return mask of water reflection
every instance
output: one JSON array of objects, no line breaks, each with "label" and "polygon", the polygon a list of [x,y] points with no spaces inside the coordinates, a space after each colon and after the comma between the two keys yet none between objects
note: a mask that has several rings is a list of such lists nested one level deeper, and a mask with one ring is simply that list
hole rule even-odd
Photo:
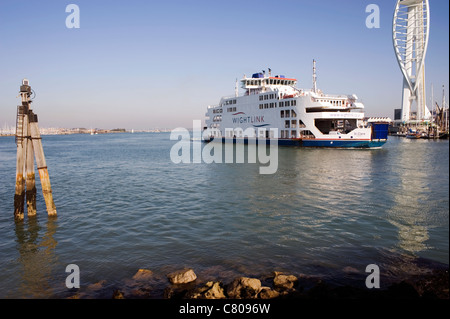
[{"label": "water reflection", "polygon": [[[430,169],[426,151],[416,152],[410,149],[417,147],[413,145],[409,145],[398,149],[397,160],[397,165],[393,165],[395,174],[398,180],[397,187],[394,191],[394,205],[388,214],[388,221],[398,228],[398,246],[408,252],[416,253],[427,249],[426,242],[429,238],[426,216],[429,214],[429,206],[427,203],[430,191],[427,181],[433,178],[429,176]],[[412,153],[415,156],[411,157]]]},{"label": "water reflection", "polygon": [[57,242],[54,238],[57,226],[56,219],[52,218],[48,218],[45,227],[45,233],[41,239],[39,235],[43,228],[39,223],[37,218],[28,218],[26,221],[16,222],[15,227],[15,231],[17,239],[17,249],[19,253],[18,261],[21,267],[19,276],[20,278],[19,295],[25,298],[44,298],[52,296],[51,277],[54,266],[57,260],[55,253]]}]

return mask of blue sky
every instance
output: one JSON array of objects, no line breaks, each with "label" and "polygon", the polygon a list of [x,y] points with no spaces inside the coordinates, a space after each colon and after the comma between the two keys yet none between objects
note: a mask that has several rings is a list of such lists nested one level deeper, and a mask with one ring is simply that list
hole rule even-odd
[{"label": "blue sky", "polygon": [[[396,0],[312,0],[206,1],[72,0],[68,1],[56,0],[30,1],[0,0],[0,127],[5,124],[14,125],[18,90],[22,79],[27,77],[37,94],[33,106],[42,127],[85,127],[141,129],[156,128],[191,127],[194,119],[204,119],[206,105],[218,103],[221,96],[233,95],[235,79],[270,67],[274,73],[298,78],[300,88],[311,88],[312,59],[318,60],[318,87],[327,93],[344,94],[357,94],[366,105],[366,114],[370,116],[393,116],[394,108],[399,108],[401,103],[402,76],[392,48],[392,20]],[[431,12],[431,31],[426,63],[426,78],[428,95],[433,82],[436,100],[441,101],[442,84],[449,88],[449,2],[445,0],[430,0]],[[378,4],[380,10],[381,24],[379,29],[368,29],[365,25],[367,4]],[[66,29],[66,6],[71,3],[80,6],[80,29]]]}]

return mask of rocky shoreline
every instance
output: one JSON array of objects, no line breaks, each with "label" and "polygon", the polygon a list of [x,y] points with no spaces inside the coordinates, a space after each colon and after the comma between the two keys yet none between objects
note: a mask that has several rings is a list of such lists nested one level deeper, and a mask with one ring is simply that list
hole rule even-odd
[{"label": "rocky shoreline", "polygon": [[337,285],[319,278],[302,275],[296,275],[275,271],[271,274],[257,278],[253,277],[238,277],[227,283],[218,280],[206,281],[200,281],[193,269],[187,268],[172,272],[163,277],[157,275],[148,269],[139,269],[132,278],[127,279],[119,286],[115,285],[111,286],[104,281],[89,285],[86,289],[72,292],[68,299],[178,299],[315,299],[443,299],[449,299],[449,282],[448,269],[437,269],[428,274],[412,277],[406,280],[392,283],[379,289],[369,289],[362,285]]}]

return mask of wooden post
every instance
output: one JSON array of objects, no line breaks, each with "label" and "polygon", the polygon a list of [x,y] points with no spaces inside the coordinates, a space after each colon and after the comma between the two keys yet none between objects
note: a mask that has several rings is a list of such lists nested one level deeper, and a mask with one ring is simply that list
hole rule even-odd
[{"label": "wooden post", "polygon": [[24,206],[25,192],[24,169],[25,152],[24,141],[24,127],[29,125],[25,122],[25,118],[29,118],[25,115],[27,114],[26,106],[22,105],[17,107],[16,130],[16,142],[17,146],[16,169],[16,182],[15,186],[14,207],[14,216],[16,220],[24,220]]},{"label": "wooden post", "polygon": [[[26,168],[26,191],[27,213],[28,217],[35,216],[36,214],[36,193],[35,180],[34,161],[34,157],[33,144],[31,138],[31,131],[29,122],[28,120],[27,137],[27,153],[25,166]],[[27,112],[30,113],[31,111]]]},{"label": "wooden post", "polygon": [[56,216],[57,214],[53,198],[51,186],[40,135],[39,130],[37,116],[30,108],[31,100],[31,88],[29,85],[28,80],[24,79],[20,89],[20,93],[22,100],[22,105],[18,106],[16,124],[16,139],[17,149],[16,172],[16,181],[14,203],[14,215],[16,220],[24,220],[24,201],[26,195],[28,217],[36,216],[36,194],[34,164],[34,158],[35,158],[40,177],[43,195],[49,216]]},{"label": "wooden post", "polygon": [[39,173],[44,199],[46,204],[47,210],[49,216],[56,216],[57,214],[55,205],[53,199],[52,191],[46,162],[42,145],[42,140],[39,132],[37,115],[30,110],[29,116],[30,122],[31,138],[33,146],[37,167]]}]

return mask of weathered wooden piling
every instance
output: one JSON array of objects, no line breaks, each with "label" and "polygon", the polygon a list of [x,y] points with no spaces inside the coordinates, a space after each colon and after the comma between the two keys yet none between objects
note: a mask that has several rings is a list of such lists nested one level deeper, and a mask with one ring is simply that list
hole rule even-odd
[{"label": "weathered wooden piling", "polygon": [[36,192],[35,181],[34,160],[35,158],[40,177],[43,195],[46,204],[48,216],[57,216],[56,208],[53,199],[52,191],[47,167],[43,150],[41,137],[39,131],[37,115],[30,109],[31,99],[31,88],[28,84],[28,80],[24,79],[20,89],[20,93],[22,100],[22,105],[18,106],[16,125],[16,139],[17,149],[16,172],[16,181],[14,203],[14,215],[16,220],[24,220],[24,203],[26,195],[27,211],[29,217],[36,215]]},{"label": "weathered wooden piling", "polygon": [[45,158],[42,144],[42,140],[39,132],[38,123],[38,119],[37,115],[30,111],[30,120],[31,138],[33,146],[37,167],[39,173],[42,189],[44,199],[46,204],[47,210],[49,216],[57,216],[56,208],[54,203],[48,170]]},{"label": "weathered wooden piling", "polygon": [[26,113],[26,107],[22,105],[17,107],[16,130],[16,142],[17,146],[16,169],[16,182],[15,186],[14,207],[14,215],[15,219],[20,220],[24,220],[24,208],[25,192],[24,169],[25,154],[26,150],[24,144],[25,139],[24,136],[24,127],[28,126],[25,118],[27,118]]},{"label": "weathered wooden piling", "polygon": [[28,217],[35,216],[36,214],[36,189],[35,182],[34,159],[34,155],[33,144],[31,138],[31,130],[28,130],[27,135],[27,146],[25,167],[26,175],[26,191],[27,213]]}]

